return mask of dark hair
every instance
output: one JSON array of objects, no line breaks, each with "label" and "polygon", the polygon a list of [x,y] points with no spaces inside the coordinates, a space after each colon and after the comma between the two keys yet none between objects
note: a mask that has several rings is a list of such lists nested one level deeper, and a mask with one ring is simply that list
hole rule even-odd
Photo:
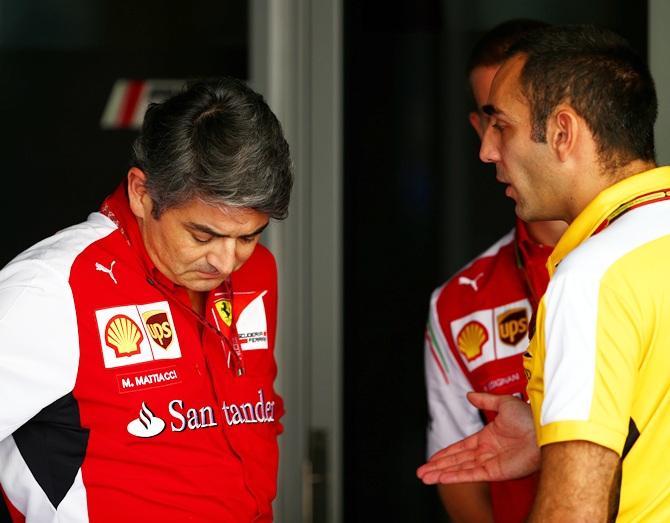
[{"label": "dark hair", "polygon": [[279,122],[261,96],[233,77],[197,81],[188,85],[185,90],[161,103],[151,104],[145,115],[141,133],[134,143],[131,163],[145,172],[147,178],[146,186],[154,204],[153,214],[157,219],[164,210],[178,206],[195,197],[201,198],[209,203],[249,208],[266,213],[277,220],[287,217],[292,181],[292,169],[288,147]]},{"label": "dark hair", "polygon": [[492,66],[499,65],[505,60],[508,49],[515,43],[526,33],[537,28],[546,27],[546,23],[540,21],[529,19],[511,19],[495,26],[484,34],[475,44],[468,59],[466,72],[468,76],[475,68],[483,66]]},{"label": "dark hair", "polygon": [[647,66],[622,37],[609,30],[592,26],[549,27],[532,31],[520,39],[508,52],[509,57],[521,53],[527,57],[519,80],[522,91],[529,102],[532,121],[532,139],[537,142],[546,142],[546,120],[560,103],[568,103],[586,122],[594,136],[601,161],[607,168],[616,168],[636,159],[654,162],[654,125],[657,113],[657,100],[653,80]]}]

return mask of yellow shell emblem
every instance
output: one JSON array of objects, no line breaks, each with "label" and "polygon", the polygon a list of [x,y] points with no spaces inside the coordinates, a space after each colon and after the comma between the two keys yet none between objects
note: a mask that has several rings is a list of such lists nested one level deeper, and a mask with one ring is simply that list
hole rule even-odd
[{"label": "yellow shell emblem", "polygon": [[105,337],[107,345],[116,352],[117,357],[130,356],[140,352],[140,344],[143,339],[141,331],[137,324],[127,316],[123,315],[117,315],[110,319],[105,330]]},{"label": "yellow shell emblem", "polygon": [[471,321],[462,328],[457,337],[457,343],[460,351],[470,363],[482,355],[484,345],[489,338],[486,328],[480,323],[476,321]]}]

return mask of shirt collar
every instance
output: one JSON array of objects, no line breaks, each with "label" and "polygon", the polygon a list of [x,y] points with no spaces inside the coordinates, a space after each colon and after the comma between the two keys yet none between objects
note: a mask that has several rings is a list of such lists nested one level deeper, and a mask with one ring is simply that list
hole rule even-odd
[{"label": "shirt collar", "polygon": [[652,169],[629,177],[612,185],[601,192],[588,204],[569,226],[561,238],[547,262],[547,269],[550,275],[554,273],[558,265],[568,254],[596,232],[600,225],[623,204],[641,196],[657,190],[670,188],[670,167],[665,166]]},{"label": "shirt collar", "polygon": [[519,255],[521,256],[520,265],[529,267],[539,261],[540,265],[545,265],[548,255],[552,252],[553,247],[539,243],[532,239],[529,234],[527,224],[522,220],[516,217],[516,241]]},{"label": "shirt collar", "polygon": [[120,231],[132,249],[139,256],[148,275],[158,281],[164,286],[173,291],[176,286],[173,282],[162,274],[155,266],[147,252],[137,219],[130,207],[127,191],[127,182],[124,180],[104,201],[100,208],[100,212],[108,217],[118,226]]}]

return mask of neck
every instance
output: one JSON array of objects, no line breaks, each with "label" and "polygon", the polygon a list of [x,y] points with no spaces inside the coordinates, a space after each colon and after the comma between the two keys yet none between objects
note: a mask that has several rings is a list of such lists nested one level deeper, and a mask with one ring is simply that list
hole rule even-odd
[{"label": "neck", "polygon": [[569,224],[563,221],[556,220],[554,221],[544,221],[530,222],[526,223],[526,227],[529,237],[536,243],[552,247],[556,245]]},{"label": "neck", "polygon": [[607,186],[613,185],[618,182],[624,179],[637,174],[647,171],[656,167],[655,161],[634,160],[616,170],[612,173],[611,171],[604,171],[602,174],[609,182]]},{"label": "neck", "polygon": [[189,297],[192,309],[197,313],[202,316],[204,315],[207,293],[195,291],[187,289],[187,293]]},{"label": "neck", "polygon": [[647,161],[638,159],[630,162],[618,168],[612,169],[602,167],[598,170],[591,171],[591,176],[587,175],[585,170],[581,171],[582,176],[575,182],[578,186],[573,186],[572,195],[572,204],[566,221],[572,222],[596,196],[606,189],[625,179],[637,174],[647,171],[656,167],[654,161]]}]

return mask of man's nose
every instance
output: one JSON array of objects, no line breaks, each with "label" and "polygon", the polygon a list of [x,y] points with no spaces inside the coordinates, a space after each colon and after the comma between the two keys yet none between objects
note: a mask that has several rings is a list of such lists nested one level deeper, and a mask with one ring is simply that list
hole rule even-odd
[{"label": "man's nose", "polygon": [[233,238],[219,238],[214,244],[212,249],[208,254],[206,258],[208,263],[218,271],[222,275],[225,277],[229,276],[234,270],[236,265],[236,247],[237,241]]},{"label": "man's nose", "polygon": [[494,163],[500,160],[500,155],[498,150],[496,137],[494,135],[494,130],[491,125],[487,125],[482,138],[479,156],[482,162],[489,163]]}]

